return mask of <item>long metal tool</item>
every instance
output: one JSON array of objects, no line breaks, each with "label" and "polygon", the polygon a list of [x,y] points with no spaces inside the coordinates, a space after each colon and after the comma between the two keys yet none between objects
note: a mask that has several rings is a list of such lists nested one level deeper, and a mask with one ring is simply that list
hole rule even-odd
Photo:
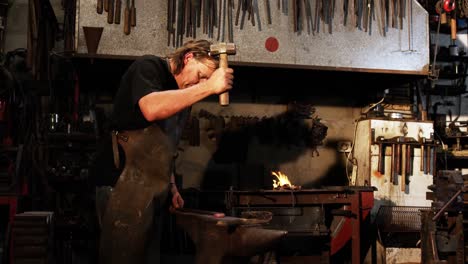
[{"label": "long metal tool", "polygon": [[135,0],[132,0],[131,5],[130,11],[130,15],[131,27],[135,27],[136,25],[136,20],[137,18],[136,19],[137,14],[136,16],[136,11]]},{"label": "long metal tool", "polygon": [[385,2],[385,32],[388,32],[388,27],[390,23],[390,0],[384,0]]},{"label": "long metal tool", "polygon": [[253,27],[254,25],[255,27],[255,20],[253,6],[253,0],[248,0],[248,19],[250,19]]},{"label": "long metal tool", "polygon": [[121,4],[122,6],[121,0],[115,0],[115,5],[114,22],[116,24],[120,24],[121,16]]},{"label": "long metal tool", "polygon": [[368,30],[368,23],[370,12],[369,7],[368,9],[369,4],[369,0],[365,0],[364,9],[363,21],[362,25],[363,24],[364,31],[367,32]]},{"label": "long metal tool", "polygon": [[264,0],[265,2],[265,10],[267,18],[267,23],[270,24],[272,23],[271,16],[270,0]]},{"label": "long metal tool", "polygon": [[184,4],[184,0],[178,0],[177,5],[177,14],[176,33],[176,46],[179,46],[181,43],[182,42],[181,37],[181,35],[183,39],[184,26],[183,23]]},{"label": "long metal tool", "polygon": [[378,0],[380,13],[380,20],[379,20],[381,24],[380,23],[380,28],[384,37],[386,36],[386,18],[385,1],[387,0]]},{"label": "long metal tool", "polygon": [[403,20],[405,16],[405,8],[406,10],[405,1],[403,0],[399,0],[400,9],[399,12],[400,28],[401,29],[403,29]]},{"label": "long metal tool", "polygon": [[362,30],[362,21],[363,17],[364,1],[366,0],[358,0],[357,3],[357,19],[356,24],[358,29],[361,30]]},{"label": "long metal tool", "polygon": [[241,10],[242,8],[242,14],[240,24],[240,29],[242,30],[244,26],[244,24],[246,13],[248,8],[248,4],[247,1],[249,0],[241,0],[242,4]]},{"label": "long metal tool", "polygon": [[177,20],[176,22],[177,16],[176,17],[177,12],[177,8],[176,1],[170,0],[172,2],[171,7],[172,14],[171,15],[171,22],[172,40],[173,46],[176,46],[176,37],[177,39],[176,30],[176,26]]},{"label": "long metal tool", "polygon": [[222,24],[222,30],[221,41],[224,42],[225,42],[226,28],[226,24],[227,8],[227,0],[222,0],[223,2],[223,6]]},{"label": "long metal tool", "polygon": [[297,6],[296,0],[294,0],[292,1],[293,17],[293,32],[297,32],[298,30],[298,19],[297,8],[296,4]]},{"label": "long metal tool", "polygon": [[[304,6],[306,14],[306,19],[305,19],[308,33],[309,35],[312,31],[313,33],[312,26],[313,28],[313,23],[312,12],[311,7],[310,0],[304,0]],[[344,0],[346,1],[348,0]]]},{"label": "long metal tool", "polygon": [[239,24],[240,11],[241,9],[243,0],[238,0],[238,3],[236,11],[235,25],[238,26]]},{"label": "long metal tool", "polygon": [[[258,4],[258,2],[257,0],[253,0],[252,3],[252,8],[253,12],[256,16],[258,28],[259,31],[262,31],[261,21],[260,16]],[[254,19],[253,16],[252,19]]]},{"label": "long metal tool", "polygon": [[169,47],[171,40],[171,36],[173,33],[172,28],[173,30],[172,18],[172,14],[173,2],[175,1],[171,0],[167,0],[167,11],[168,9],[167,16],[167,22],[166,29],[168,33],[168,40],[167,44]]},{"label": "long metal tool", "polygon": [[96,8],[98,14],[102,14],[103,12],[103,0],[97,0],[97,8],[96,6],[97,10]]},{"label": "long metal tool", "polygon": [[130,29],[130,0],[126,0],[126,6],[124,12],[124,34],[129,35],[131,30]]},{"label": "long metal tool", "polygon": [[331,0],[328,9],[328,25],[329,33],[332,34],[333,26],[334,11],[335,7],[335,0]]},{"label": "long metal tool", "polygon": [[196,10],[196,26],[199,27],[201,26],[201,19],[202,5],[201,0],[196,0],[195,2],[195,6],[194,6]]},{"label": "long metal tool", "polygon": [[349,7],[349,0],[343,0],[343,12],[344,16],[343,25],[346,26],[347,24],[348,13]]},{"label": "long metal tool", "polygon": [[109,1],[108,4],[108,12],[107,21],[109,24],[113,24],[114,22],[114,0],[107,0]]},{"label": "long metal tool", "polygon": [[196,38],[196,30],[198,22],[197,22],[199,13],[198,15],[199,4],[198,0],[191,0],[191,13],[190,11],[191,17],[191,37]]},{"label": "long metal tool", "polygon": [[321,1],[320,0],[316,0],[315,3],[315,14],[314,18],[313,31],[317,32],[317,33],[319,32],[320,20],[320,14],[321,4],[320,6]]},{"label": "long metal tool", "polygon": [[403,143],[401,146],[401,177],[400,190],[404,192],[406,191],[407,169],[407,145]]},{"label": "long metal tool", "polygon": [[228,38],[228,42],[233,42],[234,40],[234,25],[233,16],[234,0],[228,0]]},{"label": "long metal tool", "polygon": [[221,29],[222,21],[223,13],[222,15],[223,7],[223,0],[217,0],[215,1],[219,1],[218,4],[219,9],[216,11],[218,11],[217,24],[217,41],[219,41],[221,37]]},{"label": "long metal tool", "polygon": [[372,22],[375,18],[375,4],[374,0],[370,0],[369,7],[370,10],[368,24],[369,22],[369,27],[368,25],[369,31],[369,35],[373,34],[372,33]]}]

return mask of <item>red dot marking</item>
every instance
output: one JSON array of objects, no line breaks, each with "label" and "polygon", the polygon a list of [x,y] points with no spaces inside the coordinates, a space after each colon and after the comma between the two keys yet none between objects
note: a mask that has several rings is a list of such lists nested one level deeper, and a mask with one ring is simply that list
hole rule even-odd
[{"label": "red dot marking", "polygon": [[277,51],[279,47],[279,44],[278,40],[274,37],[269,37],[265,42],[265,47],[268,51],[273,52]]}]

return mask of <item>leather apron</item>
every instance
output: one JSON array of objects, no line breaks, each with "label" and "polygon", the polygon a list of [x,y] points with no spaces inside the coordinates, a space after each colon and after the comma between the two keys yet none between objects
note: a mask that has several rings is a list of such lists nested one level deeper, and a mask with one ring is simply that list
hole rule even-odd
[{"label": "leather apron", "polygon": [[134,263],[144,263],[145,253],[149,235],[152,228],[154,212],[153,200],[156,196],[160,198],[167,196],[173,158],[174,148],[166,134],[156,125],[152,125],[144,129],[120,132],[114,135],[125,153],[125,166],[111,194],[103,217],[100,241],[99,263],[125,264]]}]

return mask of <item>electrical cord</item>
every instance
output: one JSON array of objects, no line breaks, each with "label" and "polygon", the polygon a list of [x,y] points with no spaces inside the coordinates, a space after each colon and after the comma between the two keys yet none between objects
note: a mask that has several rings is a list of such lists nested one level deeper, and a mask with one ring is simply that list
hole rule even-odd
[{"label": "electrical cord", "polygon": [[364,111],[363,110],[362,114],[366,114],[375,107],[383,102],[385,98],[385,95],[384,95],[381,100],[376,103],[372,104]]},{"label": "electrical cord", "polygon": [[444,163],[445,169],[446,171],[448,167],[447,162],[447,151],[446,146],[443,141],[439,134],[435,131],[434,130],[434,135],[436,135],[439,139],[442,145],[442,150],[444,154]]},{"label": "electrical cord", "polygon": [[[349,185],[353,186],[355,183],[349,174],[349,168],[348,170],[349,163],[350,161],[353,166],[358,166],[357,161],[354,157],[354,145],[355,143],[357,131],[358,120],[356,120],[353,134],[353,138],[351,146],[351,148],[348,154],[345,153],[346,157],[345,169],[347,178],[348,178]],[[353,156],[352,158],[350,158],[352,154]]]}]

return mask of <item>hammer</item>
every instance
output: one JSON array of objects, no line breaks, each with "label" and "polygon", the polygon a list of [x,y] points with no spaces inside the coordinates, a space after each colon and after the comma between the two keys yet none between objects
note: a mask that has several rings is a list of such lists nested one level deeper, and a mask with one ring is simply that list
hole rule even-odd
[{"label": "hammer", "polygon": [[[210,45],[210,51],[211,55],[219,55],[219,67],[224,68],[228,68],[228,64],[227,55],[232,55],[236,54],[236,47],[234,43],[220,43],[216,44]],[[221,106],[225,106],[229,105],[229,92],[225,92],[219,95],[219,103]]]}]

